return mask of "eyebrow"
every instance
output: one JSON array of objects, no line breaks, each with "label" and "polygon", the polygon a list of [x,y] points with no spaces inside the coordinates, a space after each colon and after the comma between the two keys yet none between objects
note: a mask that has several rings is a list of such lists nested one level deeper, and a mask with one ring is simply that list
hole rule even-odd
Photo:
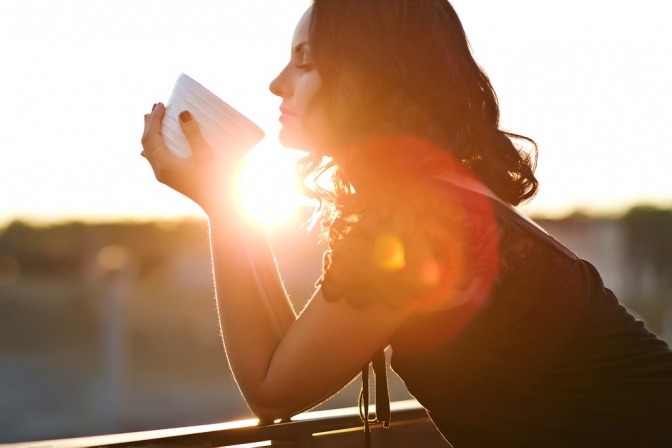
[{"label": "eyebrow", "polygon": [[295,45],[293,49],[293,53],[298,53],[302,51],[308,44],[308,43],[307,39],[306,41],[303,41]]}]

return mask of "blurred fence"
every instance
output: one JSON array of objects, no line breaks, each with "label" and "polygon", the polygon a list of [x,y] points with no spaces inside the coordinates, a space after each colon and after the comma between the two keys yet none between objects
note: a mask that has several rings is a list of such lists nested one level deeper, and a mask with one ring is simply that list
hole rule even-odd
[{"label": "blurred fence", "polygon": [[[230,375],[220,340],[212,285],[206,222],[184,221],[163,223],[65,224],[37,228],[17,221],[0,231],[0,443],[52,438],[60,438],[203,424],[252,417]],[[571,249],[597,266],[609,287],[615,290],[625,304],[661,336],[672,342],[672,211],[641,207],[618,219],[599,219],[576,215],[560,220],[540,220],[541,224]],[[298,310],[309,296],[319,272],[323,247],[317,245],[317,238],[302,231],[286,229],[271,235],[281,272]],[[356,402],[357,385],[348,388],[319,409],[348,406]],[[392,399],[409,398],[400,381],[392,375]]]}]

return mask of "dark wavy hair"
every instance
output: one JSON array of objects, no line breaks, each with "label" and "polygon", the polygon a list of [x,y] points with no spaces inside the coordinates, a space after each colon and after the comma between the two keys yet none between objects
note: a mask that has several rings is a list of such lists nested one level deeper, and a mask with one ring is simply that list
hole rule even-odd
[{"label": "dark wavy hair", "polygon": [[[315,65],[322,79],[322,89],[313,101],[324,102],[328,111],[334,104],[338,94],[343,95],[353,104],[354,115],[346,130],[350,137],[395,133],[415,135],[436,144],[465,166],[504,201],[516,205],[533,197],[538,189],[538,182],[534,175],[538,147],[532,139],[499,129],[499,108],[496,94],[487,76],[474,59],[462,25],[454,9],[447,0],[313,0],[309,32],[309,40]],[[304,177],[317,176],[335,163],[325,166],[319,155],[309,155],[299,166]],[[334,182],[343,191],[349,191],[346,174],[335,165]],[[345,78],[353,73],[362,88],[344,92]]]}]

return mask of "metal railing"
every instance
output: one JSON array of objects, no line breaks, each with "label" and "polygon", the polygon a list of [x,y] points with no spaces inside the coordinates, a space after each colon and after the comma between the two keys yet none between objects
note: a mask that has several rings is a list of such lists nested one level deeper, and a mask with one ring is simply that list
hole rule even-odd
[{"label": "metal railing", "polygon": [[[2,445],[7,448],[57,448],[134,447],[154,448],[159,447],[233,447],[246,448],[261,447],[332,448],[364,447],[363,428],[357,407],[332,410],[309,412],[297,415],[289,421],[260,426],[257,419],[244,420],[208,425],[130,433]],[[422,407],[414,400],[392,402],[392,424],[387,430],[378,424],[371,425],[373,446],[390,448],[407,447],[445,448],[450,446],[435,428]]]}]

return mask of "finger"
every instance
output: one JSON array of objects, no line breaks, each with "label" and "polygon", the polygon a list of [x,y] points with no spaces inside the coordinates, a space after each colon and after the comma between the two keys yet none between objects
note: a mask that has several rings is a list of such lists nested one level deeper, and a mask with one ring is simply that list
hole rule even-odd
[{"label": "finger", "polygon": [[198,159],[199,158],[208,157],[212,154],[209,146],[203,137],[198,124],[189,111],[184,111],[179,114],[179,123],[183,133],[188,141],[194,157]]},{"label": "finger", "polygon": [[[156,107],[158,103],[154,103],[150,112],[150,114],[145,114],[144,117],[144,123],[145,129],[146,129],[149,119],[151,113]],[[144,134],[144,129],[143,132]]]},{"label": "finger", "polygon": [[165,111],[165,107],[159,102],[148,117],[142,138],[142,144],[144,151],[146,157],[151,160],[164,153],[168,152],[165,146],[165,143],[161,134],[161,124]]},{"label": "finger", "polygon": [[151,133],[160,134],[162,120],[164,116],[165,112],[165,106],[161,103],[157,103],[153,108],[152,112],[150,113],[149,118],[147,125],[147,132]]}]

